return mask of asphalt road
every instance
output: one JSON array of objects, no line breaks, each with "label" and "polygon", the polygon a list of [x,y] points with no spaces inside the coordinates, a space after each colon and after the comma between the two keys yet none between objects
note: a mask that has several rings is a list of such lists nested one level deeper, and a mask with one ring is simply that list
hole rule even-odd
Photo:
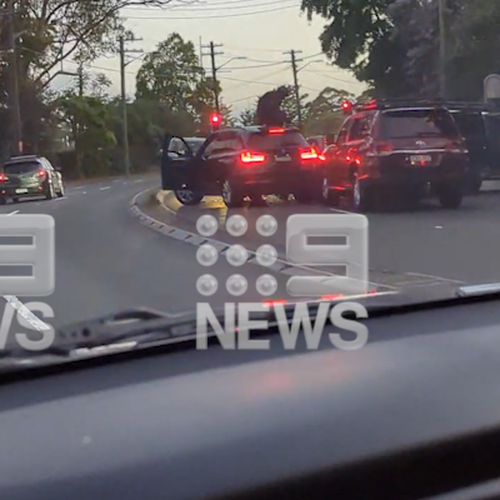
[{"label": "asphalt road", "polygon": [[[236,272],[222,257],[209,271],[197,263],[196,249],[181,242],[163,236],[141,225],[129,210],[130,199],[139,192],[159,184],[155,176],[126,181],[122,179],[66,188],[66,196],[60,199],[27,201],[0,206],[0,213],[9,214],[45,213],[54,216],[56,228],[56,290],[50,297],[18,297],[23,302],[44,301],[54,309],[55,319],[47,322],[57,327],[130,308],[146,307],[170,313],[178,313],[193,309],[204,298],[196,292],[196,281],[200,275],[208,272],[219,278],[219,291],[207,301],[215,308],[236,300],[225,289],[225,280]],[[255,290],[255,282],[262,272],[257,266],[246,265],[236,270],[248,280],[248,291],[239,300],[262,302],[262,298]],[[274,297],[284,295],[285,278],[276,274],[279,287]]]},{"label": "asphalt road", "polygon": [[[466,198],[460,210],[445,210],[432,200],[425,200],[414,211],[404,211],[397,207],[383,212],[368,214],[369,224],[369,245],[370,277],[373,282],[404,288],[417,286],[426,287],[447,283],[454,286],[464,283],[500,282],[500,268],[497,264],[500,253],[500,235],[498,223],[500,219],[500,191],[496,191],[497,185],[490,183],[479,196]],[[222,225],[231,214],[243,214],[249,222],[249,229],[243,244],[255,250],[264,241],[254,229],[256,220],[263,214],[272,214],[278,222],[278,230],[274,236],[266,239],[276,247],[282,256],[286,253],[285,243],[286,221],[292,213],[331,213],[339,210],[321,206],[306,206],[270,200],[267,207],[247,207],[235,210],[226,208],[220,198],[208,197],[198,207],[186,207],[179,204],[172,193],[165,193],[165,220],[174,221],[181,227],[191,231],[200,214],[208,213],[216,215]],[[231,243],[232,237],[226,233],[224,239]]]},{"label": "asphalt road", "polygon": [[[50,201],[28,201],[0,207],[0,213],[20,214],[27,213],[44,213],[52,215],[56,222],[56,289],[52,296],[42,298],[19,297],[24,302],[44,300],[54,309],[55,319],[48,322],[57,327],[130,308],[147,307],[171,313],[193,310],[197,302],[206,301],[216,308],[228,302],[267,300],[255,290],[255,282],[264,272],[262,267],[247,264],[235,270],[222,255],[210,270],[198,264],[196,256],[197,248],[154,231],[140,224],[129,210],[130,200],[139,192],[157,187],[158,179],[154,176],[127,180],[103,181],[86,185],[69,187],[64,198]],[[419,287],[425,290],[442,284],[476,283],[500,281],[500,266],[496,265],[500,250],[500,234],[498,230],[500,215],[500,193],[492,192],[467,199],[459,211],[444,210],[433,204],[424,204],[415,212],[388,212],[369,215],[371,279],[377,283],[387,284],[396,288]],[[251,228],[259,216],[265,213],[275,215],[280,228],[269,240],[280,252],[284,253],[284,230],[288,216],[293,213],[330,211],[324,207],[305,207],[290,203],[278,204],[265,208],[255,208],[227,211],[218,199],[209,199],[201,207],[181,207],[167,196],[168,211],[158,205],[151,208],[158,218],[192,230],[198,217],[205,212],[215,214],[222,222],[233,213],[245,214]],[[196,291],[196,283],[199,276],[207,272],[217,277],[219,284],[218,293],[206,300]],[[225,289],[225,280],[235,273],[242,274],[248,281],[248,291],[240,297],[231,296]],[[286,275],[271,271],[279,288],[269,299],[286,298]],[[256,249],[264,240],[251,229],[239,242],[250,249]],[[216,237],[233,243],[233,237],[223,233]]]}]

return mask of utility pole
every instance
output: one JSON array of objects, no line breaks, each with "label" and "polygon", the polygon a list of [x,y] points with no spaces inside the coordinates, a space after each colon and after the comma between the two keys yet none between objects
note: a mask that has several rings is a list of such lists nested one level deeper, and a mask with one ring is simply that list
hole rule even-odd
[{"label": "utility pole", "polygon": [[447,62],[446,33],[445,11],[446,9],[446,0],[438,0],[439,33],[440,64],[439,72],[440,82],[440,92],[442,100],[447,98]]},{"label": "utility pole", "polygon": [[78,79],[79,97],[82,98],[83,98],[84,94],[84,83],[83,70],[83,66],[84,65],[80,64],[77,71]]},{"label": "utility pole", "polygon": [[122,33],[119,37],[120,66],[121,82],[121,94],[122,116],[123,123],[122,134],[125,172],[126,176],[130,176],[130,153],[128,135],[128,117],[126,97],[126,66],[130,63],[126,61],[126,55],[133,53],[141,53],[143,50],[126,50],[126,41],[141,41],[141,39],[132,38],[126,40],[124,35]]},{"label": "utility pole", "polygon": [[300,51],[291,50],[291,51],[283,53],[289,55],[290,55],[293,75],[293,81],[297,112],[298,124],[300,127],[302,124],[302,109],[300,99],[300,89],[298,81],[298,75],[297,62],[299,62],[296,57],[297,53],[298,54],[302,52]]},{"label": "utility pole", "polygon": [[202,48],[209,49],[209,54],[211,59],[212,77],[214,95],[215,103],[215,110],[218,115],[220,111],[219,88],[218,87],[217,73],[218,69],[216,65],[216,55],[223,55],[223,52],[216,52],[216,49],[223,46],[220,44],[214,44],[214,42],[210,42],[208,46],[202,46]]},{"label": "utility pole", "polygon": [[18,63],[16,46],[15,15],[15,0],[8,0],[7,9],[8,46],[7,49],[9,57],[10,65],[9,106],[11,114],[11,126],[13,130],[12,147],[14,154],[23,154],[23,139],[22,122],[20,106]]}]

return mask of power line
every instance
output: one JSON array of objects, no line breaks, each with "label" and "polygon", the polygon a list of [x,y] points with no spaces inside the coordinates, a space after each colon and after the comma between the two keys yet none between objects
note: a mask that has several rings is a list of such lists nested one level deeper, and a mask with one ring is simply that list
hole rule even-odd
[{"label": "power line", "polygon": [[185,20],[183,21],[192,20],[197,20],[222,19],[229,18],[250,16],[263,14],[287,10],[291,9],[295,9],[299,7],[298,5],[290,5],[290,6],[252,12],[249,12],[237,14],[232,14],[217,16],[196,16],[188,15],[180,17],[152,16],[146,16],[142,17],[134,16],[126,16],[125,19],[138,20]]},{"label": "power line", "polygon": [[[274,2],[254,3],[253,1],[240,4],[236,2],[226,2],[215,4],[212,6],[201,6],[197,4],[193,4],[187,7],[173,6],[168,9],[155,9],[159,12],[165,12],[165,10],[172,11],[189,11],[191,12],[195,11],[200,12],[227,10],[235,10],[273,6],[274,7],[281,5],[281,6],[285,6],[286,4],[290,4],[290,6],[301,6],[294,0],[287,0],[280,2]],[[137,9],[129,8],[131,10],[138,12],[142,10],[151,12],[153,9],[142,8]]]}]

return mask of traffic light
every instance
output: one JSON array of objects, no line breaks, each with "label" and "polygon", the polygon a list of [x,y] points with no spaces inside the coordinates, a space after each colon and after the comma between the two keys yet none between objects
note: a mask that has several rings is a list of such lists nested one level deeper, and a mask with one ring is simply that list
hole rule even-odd
[{"label": "traffic light", "polygon": [[346,114],[350,114],[352,109],[352,104],[350,101],[344,100],[341,105],[343,113]]},{"label": "traffic light", "polygon": [[214,131],[218,129],[220,127],[221,123],[222,120],[220,115],[216,113],[213,113],[210,117],[210,121],[212,129],[212,131]]}]

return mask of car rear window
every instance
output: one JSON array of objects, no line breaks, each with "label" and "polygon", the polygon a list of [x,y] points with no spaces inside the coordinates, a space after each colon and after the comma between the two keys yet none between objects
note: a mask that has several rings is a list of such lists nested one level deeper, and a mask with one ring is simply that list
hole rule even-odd
[{"label": "car rear window", "polygon": [[308,148],[309,144],[305,138],[300,132],[294,131],[288,131],[282,134],[254,133],[249,137],[249,148],[261,151],[275,150],[275,149],[292,146],[304,146]]},{"label": "car rear window", "polygon": [[383,139],[391,139],[428,136],[434,136],[457,137],[459,134],[457,127],[450,114],[447,110],[439,109],[416,109],[414,110],[401,110],[385,111],[382,115],[380,132]]},{"label": "car rear window", "polygon": [[10,174],[22,174],[37,171],[40,167],[39,163],[35,162],[15,162],[17,163],[5,164],[3,168],[4,172]]}]

